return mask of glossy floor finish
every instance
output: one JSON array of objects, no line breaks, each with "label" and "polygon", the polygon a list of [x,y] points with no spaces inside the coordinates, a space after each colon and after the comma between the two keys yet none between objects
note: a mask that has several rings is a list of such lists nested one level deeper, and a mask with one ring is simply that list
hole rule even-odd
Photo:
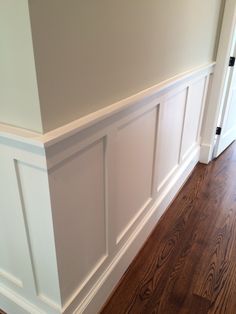
[{"label": "glossy floor finish", "polygon": [[129,313],[194,314],[214,313],[221,314],[236,314],[236,144],[233,144],[216,160],[207,166],[199,164],[171,206],[158,224],[145,245],[128,269],[116,290],[102,311],[103,314]]}]

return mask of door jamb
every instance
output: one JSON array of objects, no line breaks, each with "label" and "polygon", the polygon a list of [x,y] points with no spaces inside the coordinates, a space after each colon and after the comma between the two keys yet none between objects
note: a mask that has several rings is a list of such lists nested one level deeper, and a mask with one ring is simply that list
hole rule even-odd
[{"label": "door jamb", "polygon": [[208,97],[207,105],[207,109],[205,113],[204,122],[202,132],[201,144],[200,157],[200,162],[207,164],[212,160],[213,156],[213,152],[215,136],[215,132],[217,125],[219,115],[220,111],[221,105],[225,82],[227,75],[228,65],[235,27],[236,21],[236,0],[226,0],[225,5],[224,11],[221,31],[218,50],[217,53],[216,63]]}]

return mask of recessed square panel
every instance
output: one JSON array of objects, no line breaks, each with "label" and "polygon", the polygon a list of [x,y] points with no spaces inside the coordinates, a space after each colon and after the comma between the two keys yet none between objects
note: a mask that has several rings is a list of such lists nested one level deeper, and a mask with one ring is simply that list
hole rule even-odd
[{"label": "recessed square panel", "polygon": [[186,89],[170,97],[161,104],[160,126],[159,128],[158,143],[158,165],[157,163],[158,171],[158,190],[160,190],[168,180],[173,172],[177,168],[179,161],[180,152],[181,144],[181,139],[183,127],[184,113],[186,101]]},{"label": "recessed square panel", "polygon": [[116,228],[117,242],[119,242],[143,211],[151,199],[152,195],[152,182],[156,131],[157,109],[156,107],[149,111],[121,126],[118,131],[116,145],[116,200],[117,204],[115,213],[116,219]]},{"label": "recessed square panel", "polygon": [[183,158],[186,157],[186,156],[193,146],[197,141],[197,138],[199,129],[199,125],[204,94],[205,86],[205,81],[206,79],[204,78],[191,85],[189,88],[188,94],[188,98],[185,117],[183,137],[182,146],[182,150],[181,154]]},{"label": "recessed square panel", "polygon": [[105,185],[105,139],[101,139],[66,160],[55,168],[50,175],[50,181],[52,201],[52,206],[57,210],[53,212],[55,226],[56,242],[59,266],[59,273],[63,282],[62,287],[62,296],[65,301],[73,292],[86,282],[89,278],[97,269],[107,254],[106,226]]}]

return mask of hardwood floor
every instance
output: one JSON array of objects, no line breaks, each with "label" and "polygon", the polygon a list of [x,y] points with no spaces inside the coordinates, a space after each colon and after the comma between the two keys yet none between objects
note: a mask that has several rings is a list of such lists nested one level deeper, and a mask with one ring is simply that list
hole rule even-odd
[{"label": "hardwood floor", "polygon": [[162,218],[148,240],[123,277],[120,283],[101,313],[106,314],[126,313],[195,314],[213,313],[218,314],[236,314],[236,144],[233,144],[216,160],[207,166],[199,164],[173,203]]}]

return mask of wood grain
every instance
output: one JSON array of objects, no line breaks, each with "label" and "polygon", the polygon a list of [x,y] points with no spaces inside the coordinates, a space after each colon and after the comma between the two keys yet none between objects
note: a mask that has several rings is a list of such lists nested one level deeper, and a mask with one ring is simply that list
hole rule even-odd
[{"label": "wood grain", "polygon": [[209,165],[198,165],[188,181],[156,227],[146,243],[126,272],[117,288],[103,309],[100,313],[148,313],[173,314],[180,313],[203,314],[207,313],[236,314],[236,144],[233,144],[216,160]]}]

